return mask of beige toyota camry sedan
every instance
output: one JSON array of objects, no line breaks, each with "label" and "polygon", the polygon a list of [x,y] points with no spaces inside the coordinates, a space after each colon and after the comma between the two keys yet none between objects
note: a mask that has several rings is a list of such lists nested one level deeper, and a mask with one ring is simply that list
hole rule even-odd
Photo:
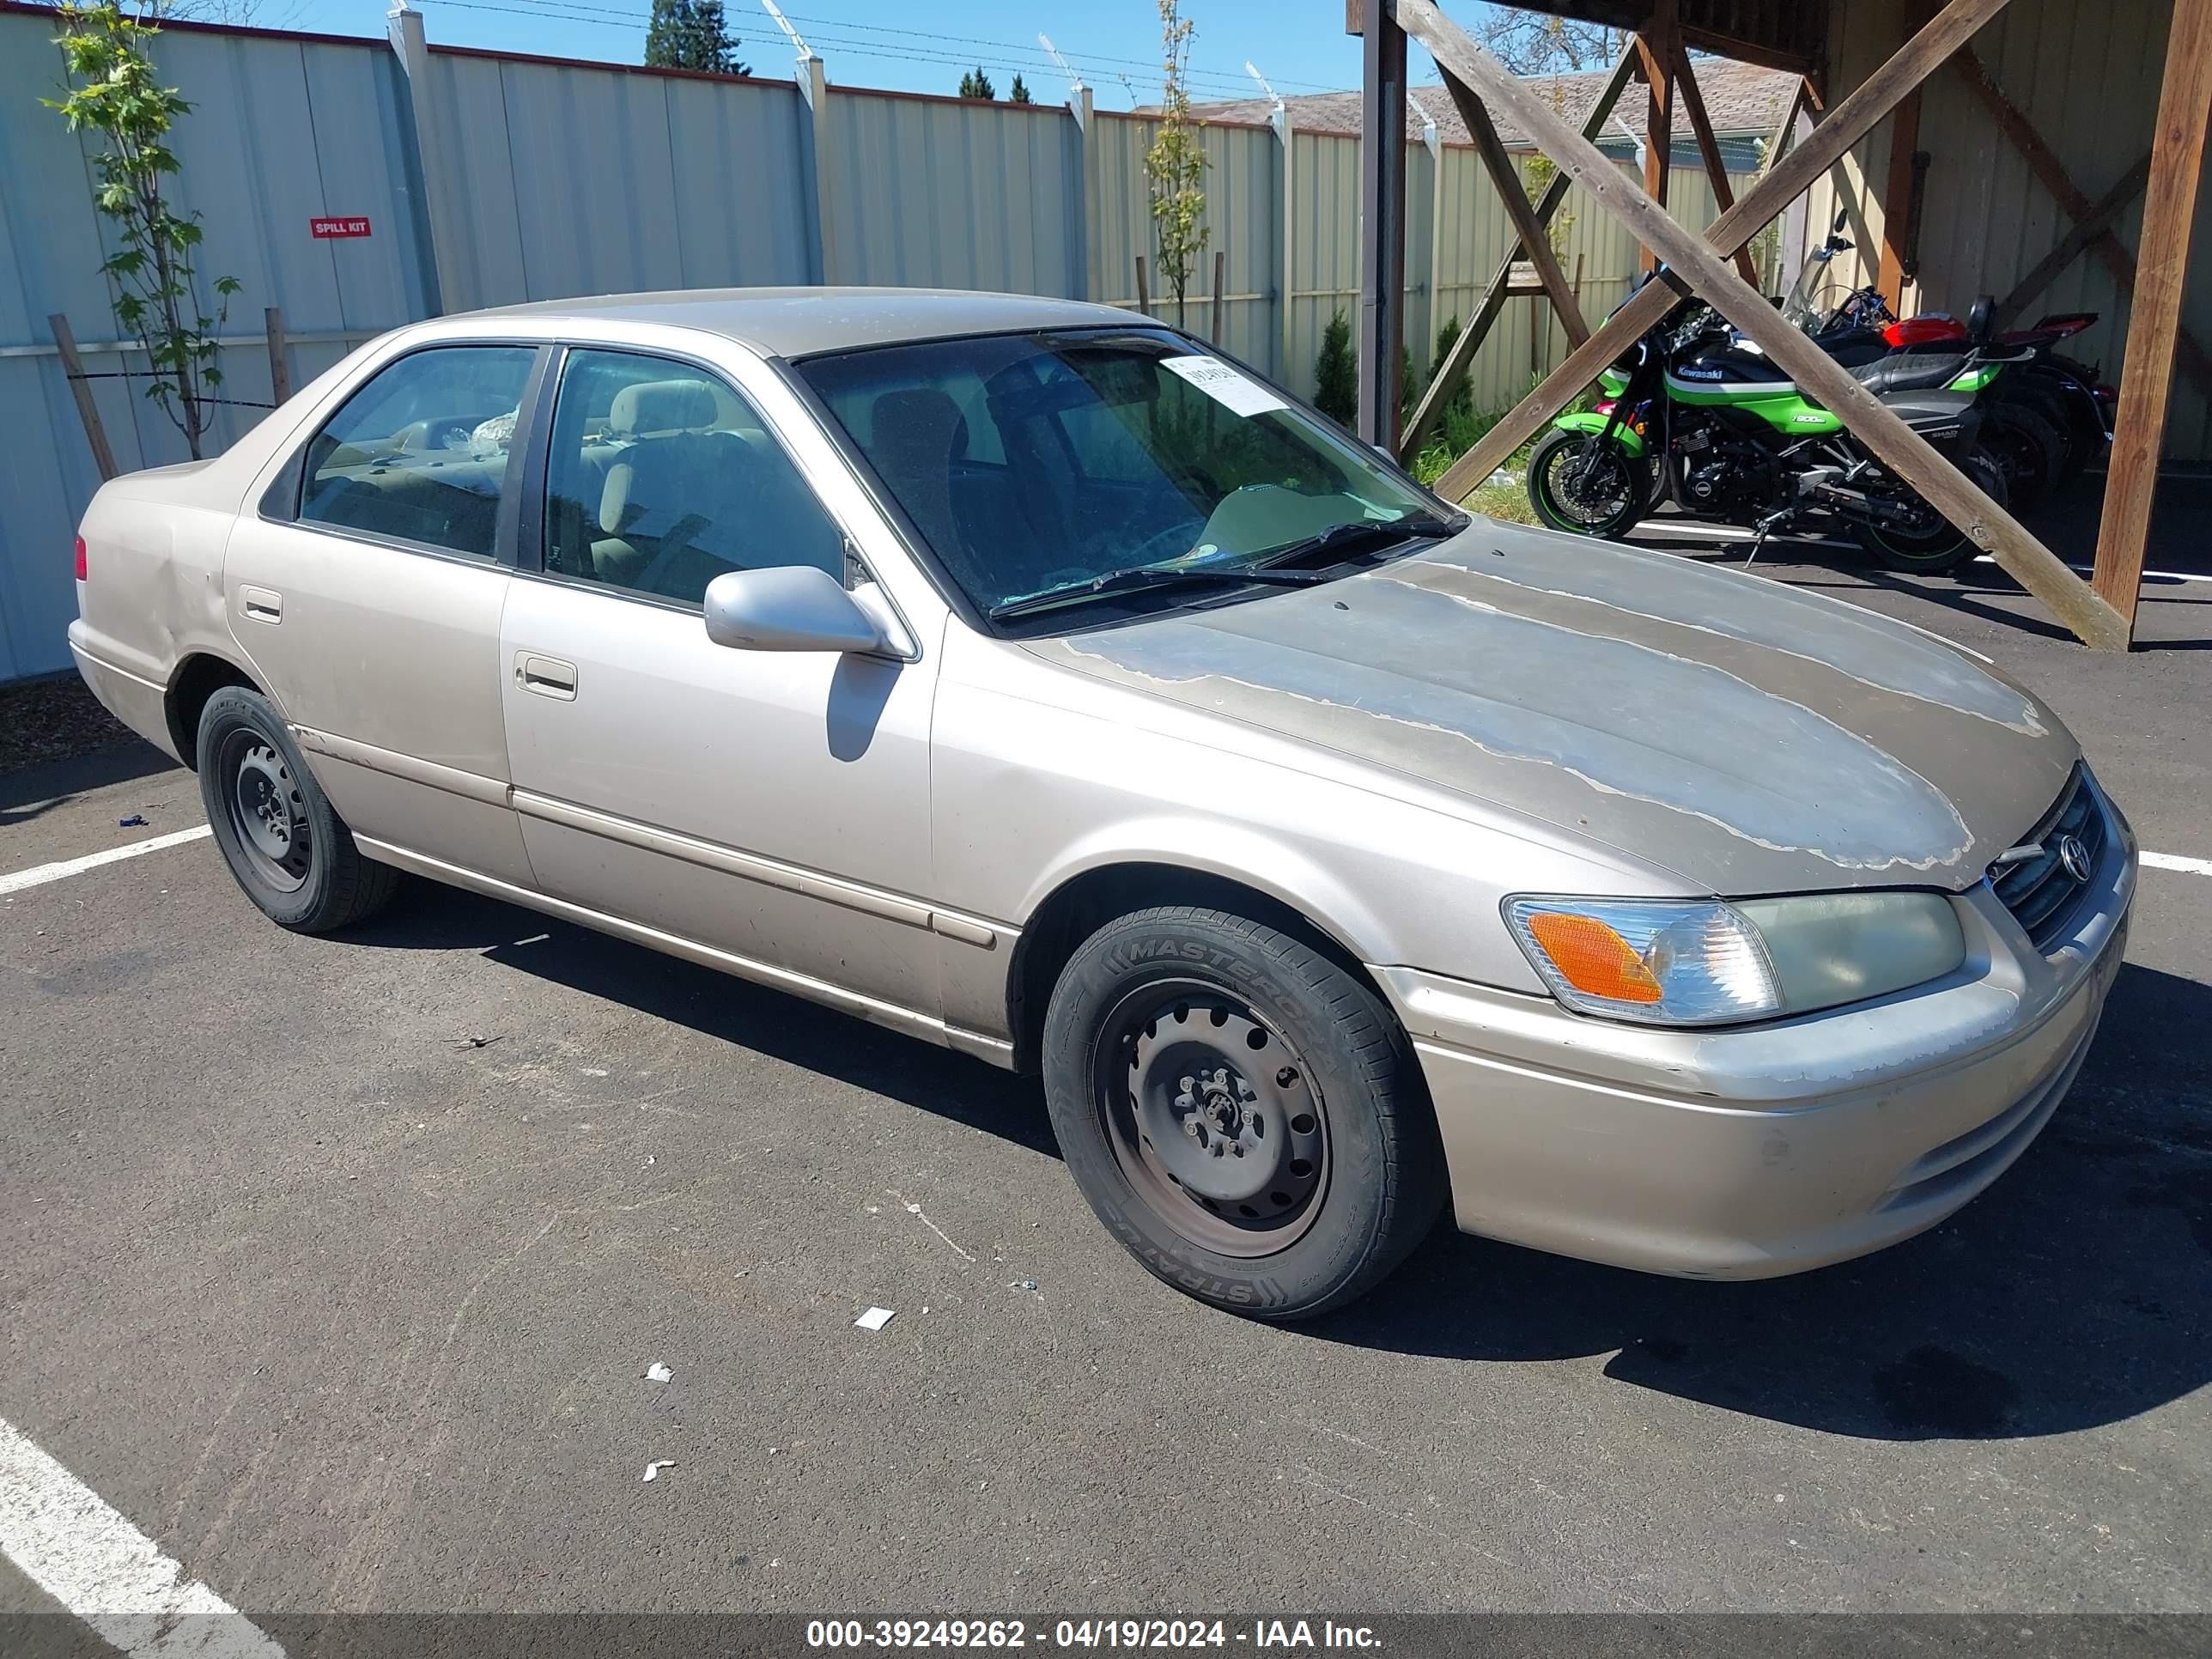
[{"label": "beige toyota camry sedan", "polygon": [[1997,1179],[2049,1121],[2081,1066],[2122,953],[2137,861],[2131,831],[2050,708],[1968,651],[1819,595],[1662,556],[1468,518],[1258,376],[1186,335],[1118,310],[1024,297],[798,289],[633,296],[480,312],[401,329],[354,353],[216,460],[126,476],[100,490],[81,526],[76,660],[106,706],[197,769],[218,846],[246,896],[282,927],[318,932],[360,923],[410,874],[527,905],[1041,1077],[1068,1172],[1109,1230],[1153,1273],[1200,1298],[1267,1319],[1315,1316],[1376,1285],[1449,1208],[1462,1230],[1632,1268],[1713,1277],[1784,1274],[1869,1251],[1929,1227]]}]

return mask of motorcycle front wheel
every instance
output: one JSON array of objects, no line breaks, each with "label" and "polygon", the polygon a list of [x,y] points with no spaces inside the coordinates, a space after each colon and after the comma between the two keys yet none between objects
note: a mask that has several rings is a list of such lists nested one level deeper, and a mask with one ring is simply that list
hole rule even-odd
[{"label": "motorcycle front wheel", "polygon": [[1555,428],[1534,447],[1528,462],[1528,487],[1532,506],[1546,526],[1571,533],[1607,538],[1618,538],[1644,517],[1650,504],[1653,481],[1648,459],[1628,454],[1618,443],[1603,442],[1595,434]]},{"label": "motorcycle front wheel", "polygon": [[[1943,574],[1960,569],[1977,557],[1980,550],[1972,539],[1947,522],[1935,508],[1915,495],[1906,496],[1917,512],[1910,523],[1865,521],[1855,526],[1855,533],[1862,546],[1892,569],[1920,574]],[[1995,458],[1978,446],[1966,455],[1955,459],[1960,469],[1974,485],[2001,507],[2008,503],[2005,471]]]}]

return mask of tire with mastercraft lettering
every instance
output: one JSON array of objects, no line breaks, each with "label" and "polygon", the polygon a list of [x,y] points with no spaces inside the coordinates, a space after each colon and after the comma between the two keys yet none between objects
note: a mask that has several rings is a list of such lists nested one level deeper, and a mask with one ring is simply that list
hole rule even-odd
[{"label": "tire with mastercraft lettering", "polygon": [[1104,926],[1074,951],[1055,985],[1046,1017],[1042,1066],[1048,1108],[1068,1170],[1103,1224],[1152,1273],[1200,1300],[1254,1318],[1285,1322],[1320,1316],[1364,1295],[1395,1268],[1433,1226],[1446,1194],[1442,1148],[1416,1056],[1391,1010],[1368,984],[1298,937],[1224,911],[1180,905],[1133,913]]},{"label": "tire with mastercraft lettering", "polygon": [[400,872],[362,855],[349,831],[313,777],[281,715],[260,693],[235,684],[217,690],[204,708],[198,731],[197,764],[201,793],[215,840],[240,889],[271,920],[293,932],[325,933],[363,921],[387,902],[398,885]]}]

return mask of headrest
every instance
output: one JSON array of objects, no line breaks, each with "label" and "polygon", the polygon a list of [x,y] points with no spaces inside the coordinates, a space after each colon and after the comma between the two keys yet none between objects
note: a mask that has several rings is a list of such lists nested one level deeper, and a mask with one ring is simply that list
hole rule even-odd
[{"label": "headrest", "polygon": [[956,401],[948,393],[932,386],[884,392],[874,398],[871,406],[871,429],[875,446],[891,446],[900,453],[926,456],[933,461],[965,457],[968,447],[968,427]]},{"label": "headrest", "polygon": [[629,385],[616,393],[610,408],[609,426],[611,435],[623,438],[711,427],[716,417],[716,404],[711,389],[706,382],[696,380],[672,380]]},{"label": "headrest", "polygon": [[686,512],[733,525],[741,502],[757,497],[774,476],[749,441],[727,431],[672,434],[637,441],[621,452],[607,469],[599,501],[598,527],[607,535],[659,534]]}]

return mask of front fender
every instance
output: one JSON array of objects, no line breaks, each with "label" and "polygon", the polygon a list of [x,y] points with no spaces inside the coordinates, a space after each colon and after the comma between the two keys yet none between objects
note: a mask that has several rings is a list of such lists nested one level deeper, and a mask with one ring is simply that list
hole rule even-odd
[{"label": "front fender", "polygon": [[[1578,411],[1560,416],[1553,422],[1554,428],[1597,436],[1604,432],[1611,417],[1594,411]],[[1613,424],[1613,437],[1628,454],[1640,459],[1647,453],[1644,436],[1625,422]]]}]

